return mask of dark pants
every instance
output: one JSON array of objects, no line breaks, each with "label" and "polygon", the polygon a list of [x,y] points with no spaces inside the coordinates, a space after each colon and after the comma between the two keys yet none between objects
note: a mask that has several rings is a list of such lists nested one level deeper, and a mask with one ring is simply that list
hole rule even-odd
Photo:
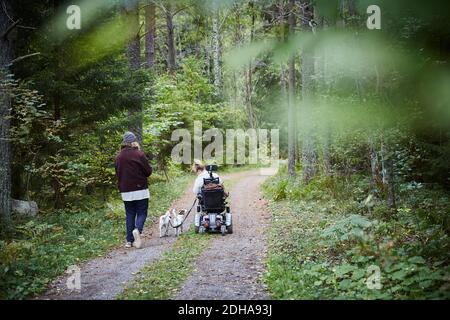
[{"label": "dark pants", "polygon": [[131,232],[136,228],[142,233],[145,221],[146,221],[148,208],[148,203],[149,199],[141,199],[143,200],[129,201],[124,201],[126,216],[127,241],[128,242],[134,242],[134,238]]}]

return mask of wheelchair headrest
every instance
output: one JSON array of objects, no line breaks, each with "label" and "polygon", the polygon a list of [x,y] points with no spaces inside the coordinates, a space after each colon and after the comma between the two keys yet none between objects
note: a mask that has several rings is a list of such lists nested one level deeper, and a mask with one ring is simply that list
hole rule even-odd
[{"label": "wheelchair headrest", "polygon": [[206,168],[206,171],[210,172],[214,172],[218,171],[218,166],[214,164],[210,164],[212,165],[206,165],[205,170]]},{"label": "wheelchair headrest", "polygon": [[218,184],[220,183],[220,179],[217,177],[218,178],[210,177],[209,178],[205,178],[203,179],[204,185],[208,185],[213,183],[214,184]]}]

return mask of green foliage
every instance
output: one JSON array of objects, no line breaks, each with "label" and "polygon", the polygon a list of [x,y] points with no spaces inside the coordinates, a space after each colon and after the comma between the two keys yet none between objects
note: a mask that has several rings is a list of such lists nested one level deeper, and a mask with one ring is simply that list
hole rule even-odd
[{"label": "green foliage", "polygon": [[[448,237],[450,226],[448,191],[450,184],[450,136],[448,128],[449,77],[448,56],[441,43],[448,43],[447,2],[440,0],[438,5],[425,2],[397,1],[314,1],[318,24],[314,38],[304,32],[285,41],[288,26],[279,17],[283,8],[272,1],[238,4],[224,1],[220,13],[224,89],[219,94],[213,86],[210,7],[202,1],[188,6],[176,2],[176,14],[177,71],[167,76],[166,36],[156,37],[154,68],[130,72],[125,53],[127,28],[118,2],[104,1],[84,5],[83,30],[64,32],[56,27],[63,17],[46,2],[30,3],[18,0],[11,3],[22,24],[33,28],[18,28],[14,51],[17,58],[36,51],[40,54],[13,64],[16,81],[10,76],[0,85],[11,91],[13,105],[11,123],[13,198],[36,200],[45,215],[32,222],[18,223],[15,240],[1,243],[1,266],[5,270],[0,279],[2,297],[21,297],[40,290],[48,280],[67,266],[65,255],[54,242],[72,243],[90,236],[86,226],[96,230],[95,222],[101,213],[85,204],[108,199],[115,187],[113,162],[123,133],[139,116],[143,118],[144,147],[157,171],[168,173],[175,167],[170,161],[172,130],[183,128],[192,131],[194,121],[201,120],[204,128],[244,128],[250,125],[280,129],[280,154],[285,157],[287,148],[287,58],[306,45],[314,47],[317,57],[311,84],[297,82],[293,96],[299,96],[302,88],[316,87],[312,114],[298,102],[296,123],[299,138],[310,129],[318,155],[318,175],[308,184],[279,175],[265,184],[265,193],[274,201],[285,200],[274,226],[284,228],[290,232],[274,235],[269,279],[276,297],[408,298],[441,297],[446,288],[442,277],[448,276]],[[369,262],[379,264],[384,275],[382,292],[367,291],[363,283]],[[381,32],[365,31],[366,7],[377,2],[383,9],[383,26]],[[173,183],[163,184],[167,177],[161,174],[150,179],[161,191],[162,205],[174,197]],[[396,191],[397,209],[388,209],[384,203],[389,187]],[[374,182],[369,176],[371,146],[378,161]],[[386,159],[393,162],[393,178],[389,184],[385,183]],[[297,58],[293,72],[301,80],[304,61]],[[131,118],[127,112],[142,103],[144,111]],[[332,172],[320,173],[326,155]],[[51,270],[43,270],[48,252]],[[406,5],[409,9],[408,16],[398,20]],[[333,27],[339,19],[342,26],[337,33]],[[80,229],[65,224],[80,222]],[[82,220],[93,216],[93,225]],[[90,251],[92,247],[80,245],[79,249]],[[27,254],[35,266],[25,263]],[[116,230],[112,221],[105,229]],[[105,234],[105,244],[113,241]],[[225,52],[231,52],[230,59],[225,59]],[[329,26],[323,31],[321,21]]]},{"label": "green foliage", "polygon": [[[265,280],[273,297],[279,299],[449,299],[448,279],[450,275],[449,258],[450,239],[441,218],[450,208],[448,197],[443,197],[444,192],[422,188],[402,197],[401,205],[395,214],[377,203],[372,214],[368,215],[358,195],[359,184],[367,182],[361,177],[356,176],[346,182],[345,191],[348,197],[343,197],[342,190],[334,190],[335,197],[329,197],[333,192],[314,181],[315,191],[323,196],[310,197],[308,193],[293,197],[286,196],[287,201],[276,200],[277,190],[272,187],[275,181],[279,185],[285,178],[281,175],[272,178],[265,183],[265,195],[271,199],[270,208],[273,217],[269,235],[269,252]],[[381,289],[371,289],[366,285],[373,273],[373,266],[380,269],[381,281]],[[337,183],[333,188],[342,189],[345,185]],[[351,196],[351,190],[356,191],[356,196]],[[422,211],[429,213],[425,215],[417,214]]]},{"label": "green foliage", "polygon": [[286,178],[284,174],[285,169],[281,169],[279,174],[265,183],[263,188],[269,198],[276,201],[287,199],[288,200],[323,200],[351,198],[361,202],[366,195],[368,190],[368,181],[364,176],[355,175],[350,177],[344,176],[334,176],[318,175],[306,185],[300,178]]},{"label": "green foliage", "polygon": [[163,167],[167,166],[171,153],[172,148],[177,142],[170,141],[174,129],[187,129],[193,136],[194,121],[201,121],[203,131],[213,127],[222,128],[233,127],[237,123],[228,120],[242,118],[240,112],[216,101],[213,87],[203,73],[201,62],[191,57],[184,59],[180,69],[175,78],[165,75],[156,78],[153,87],[152,97],[148,98],[145,109],[144,124],[144,130],[146,134],[144,142],[146,149],[157,156],[159,165]]},{"label": "green foliage", "polygon": [[[37,219],[15,221],[15,234],[13,239],[9,241],[0,241],[0,299],[22,299],[41,293],[54,278],[64,272],[68,266],[81,263],[86,260],[102,255],[109,250],[125,241],[125,230],[124,211],[122,202],[118,200],[110,200],[105,203],[95,197],[85,198],[71,210],[66,209],[39,216]],[[174,172],[174,177],[169,184],[162,178],[154,177],[150,185],[151,197],[149,207],[149,217],[145,228],[151,227],[152,218],[159,216],[185,190],[187,183],[191,181],[191,176]]]}]

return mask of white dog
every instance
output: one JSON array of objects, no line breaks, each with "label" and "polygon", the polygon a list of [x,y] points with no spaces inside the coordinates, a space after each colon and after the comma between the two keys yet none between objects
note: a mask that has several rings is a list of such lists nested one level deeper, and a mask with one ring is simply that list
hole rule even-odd
[{"label": "white dog", "polygon": [[178,237],[183,231],[183,225],[185,218],[186,210],[181,210],[177,215],[175,209],[173,209],[172,211],[173,217],[174,215],[173,222],[173,226],[176,227],[176,236]]},{"label": "white dog", "polygon": [[[159,218],[159,222],[160,238],[164,236],[168,236],[170,226],[172,218],[170,211],[167,211],[164,215]],[[164,235],[163,232],[163,228],[164,230]]]}]

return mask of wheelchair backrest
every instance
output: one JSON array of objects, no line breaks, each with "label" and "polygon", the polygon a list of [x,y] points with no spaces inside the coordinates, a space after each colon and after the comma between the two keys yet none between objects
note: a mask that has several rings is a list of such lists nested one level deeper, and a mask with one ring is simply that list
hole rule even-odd
[{"label": "wheelchair backrest", "polygon": [[225,195],[223,185],[211,183],[203,186],[201,192],[202,194],[203,208],[206,212],[211,213],[222,213],[225,209],[225,202],[224,198]]}]

